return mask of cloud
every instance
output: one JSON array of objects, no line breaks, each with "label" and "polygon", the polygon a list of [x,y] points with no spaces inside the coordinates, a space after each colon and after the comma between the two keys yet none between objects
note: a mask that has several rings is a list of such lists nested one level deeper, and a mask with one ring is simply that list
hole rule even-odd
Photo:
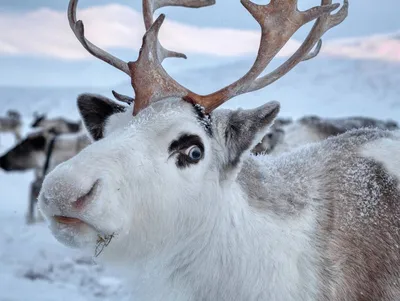
[{"label": "cloud", "polygon": [[323,51],[325,55],[358,59],[369,59],[385,61],[400,62],[400,33],[394,33],[396,34],[376,35],[368,37],[333,41],[327,44]]},{"label": "cloud", "polygon": [[[58,11],[45,8],[21,13],[12,13],[0,12],[0,55],[17,55],[50,57],[67,60],[79,60],[92,58],[79,43],[69,27],[65,11]],[[197,54],[228,57],[235,57],[247,55],[255,55],[259,46],[260,32],[256,31],[225,28],[201,27],[175,22],[167,17],[160,33],[160,40],[166,48],[188,54]],[[132,50],[132,61],[140,47],[144,30],[141,13],[136,11],[129,7],[117,4],[111,4],[78,10],[78,18],[84,20],[86,35],[89,40],[100,47],[112,52],[112,49],[125,49]],[[400,33],[390,35],[384,35],[325,42],[321,53],[327,56],[357,59],[369,59],[400,62]],[[291,55],[299,46],[299,42],[291,39],[277,56],[284,57]]]},{"label": "cloud", "polygon": [[[90,57],[76,39],[69,27],[65,12],[48,9],[39,9],[39,10],[22,13],[0,13],[0,55],[35,55],[73,60],[85,59]],[[167,18],[160,32],[160,40],[166,48],[188,54],[192,53],[227,57],[255,54],[259,46],[260,32],[256,31],[221,28],[198,27],[172,21]],[[84,20],[86,37],[95,44],[104,49],[119,48],[139,50],[144,32],[142,14],[124,5],[112,4],[111,5],[99,6],[78,10],[78,19]],[[278,55],[286,56],[292,53],[298,46],[298,42],[290,41]]]}]

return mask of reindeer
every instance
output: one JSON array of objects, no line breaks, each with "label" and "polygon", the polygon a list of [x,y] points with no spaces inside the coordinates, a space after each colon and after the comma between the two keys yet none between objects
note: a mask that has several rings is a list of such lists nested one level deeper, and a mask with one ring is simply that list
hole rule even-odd
[{"label": "reindeer", "polygon": [[30,134],[18,144],[0,157],[0,168],[7,172],[16,171],[25,171],[33,169],[35,172],[35,177],[31,184],[28,213],[26,219],[28,224],[35,222],[35,207],[42,183],[45,175],[59,164],[73,157],[89,144],[90,141],[85,133],[59,134],[51,130],[40,130]]},{"label": "reindeer", "polygon": [[308,143],[320,141],[336,135],[342,134],[353,129],[364,128],[377,128],[385,130],[398,130],[399,126],[395,121],[389,120],[386,121],[373,118],[365,117],[323,118],[315,116],[306,116],[295,121],[287,119],[278,118],[270,128],[268,132],[251,152],[257,155],[267,154],[274,155],[278,155],[284,152],[290,151],[297,147]]},{"label": "reindeer", "polygon": [[12,110],[8,110],[10,111],[7,111],[6,117],[0,117],[0,133],[4,133],[8,132],[13,133],[17,142],[21,140],[21,131],[22,125],[21,116],[19,112]]},{"label": "reindeer", "polygon": [[[375,129],[357,129],[276,157],[251,155],[250,151],[260,140],[278,114],[281,105],[274,101],[253,109],[224,110],[217,108],[233,97],[263,88],[283,76],[297,64],[316,55],[319,48],[313,49],[325,32],[345,19],[349,7],[345,0],[341,8],[329,0],[322,0],[321,5],[305,11],[298,11],[296,0],[272,0],[266,5],[258,5],[246,0],[240,1],[260,24],[262,29],[260,47],[255,63],[241,79],[210,95],[199,95],[185,88],[172,79],[162,67],[162,59],[181,55],[163,48],[157,37],[165,17],[162,13],[154,22],[152,18],[154,9],[169,5],[199,7],[214,3],[206,0],[143,1],[146,32],[138,59],[127,63],[98,48],[85,38],[83,23],[75,19],[77,1],[72,0],[68,8],[70,25],[78,39],[91,54],[130,75],[135,94],[135,105],[128,106],[97,95],[81,94],[76,101],[85,125],[94,142],[73,158],[59,165],[45,178],[39,198],[40,209],[49,221],[53,235],[63,244],[87,250],[101,260],[129,270],[134,300],[243,300],[298,301],[302,300],[357,301],[375,300],[390,301],[400,300],[400,132]],[[300,48],[277,69],[265,75],[260,75],[280,49],[301,26],[314,19],[318,19]]]},{"label": "reindeer", "polygon": [[31,125],[32,128],[37,128],[50,129],[54,132],[56,132],[60,134],[63,133],[76,133],[80,131],[81,129],[81,122],[72,122],[60,117],[58,118],[48,119],[45,113],[41,115],[36,113],[34,115],[34,120]]}]

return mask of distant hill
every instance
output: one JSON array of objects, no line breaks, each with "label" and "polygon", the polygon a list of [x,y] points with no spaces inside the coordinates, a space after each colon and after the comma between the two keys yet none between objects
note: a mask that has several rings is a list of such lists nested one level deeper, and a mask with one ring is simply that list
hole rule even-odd
[{"label": "distant hill", "polygon": [[[282,104],[282,115],[297,117],[307,114],[316,114],[329,117],[352,115],[363,115],[400,120],[400,63],[368,60],[354,60],[338,58],[321,57],[299,65],[283,78],[263,90],[243,95],[228,102],[223,106],[228,108],[242,107],[246,108],[258,106],[270,100],[279,100]],[[0,87],[0,113],[4,114],[7,109],[18,109],[27,119],[31,119],[33,112],[47,112],[52,116],[63,115],[73,119],[78,118],[78,114],[76,110],[76,98],[78,94],[85,92],[99,93],[111,97],[111,90],[114,89],[121,93],[132,95],[132,89],[128,81],[118,86],[99,88],[11,88]],[[181,83],[196,92],[201,93],[212,92],[234,81],[244,74],[252,64],[252,60],[243,60],[235,63],[213,67],[191,69],[172,74]]]}]

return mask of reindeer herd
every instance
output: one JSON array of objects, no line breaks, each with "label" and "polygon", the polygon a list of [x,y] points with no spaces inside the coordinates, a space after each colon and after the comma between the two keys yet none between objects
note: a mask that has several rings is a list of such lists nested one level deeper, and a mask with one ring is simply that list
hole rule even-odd
[{"label": "reindeer herd", "polygon": [[[397,122],[366,117],[326,118],[310,115],[297,120],[277,118],[281,105],[274,100],[254,109],[227,110],[218,107],[236,96],[264,88],[282,77],[298,64],[317,56],[321,48],[321,36],[347,18],[349,4],[347,0],[341,5],[322,0],[320,5],[301,12],[297,7],[297,0],[272,0],[266,5],[240,0],[244,7],[261,26],[260,48],[253,66],[242,78],[209,95],[200,95],[184,87],[173,79],[162,66],[163,59],[182,58],[184,54],[165,49],[157,38],[165,17],[162,13],[155,21],[153,15],[158,8],[169,6],[199,8],[215,4],[215,0],[143,0],[143,14],[146,31],[137,61],[125,62],[94,45],[86,38],[83,22],[76,18],[77,0],[70,0],[68,11],[69,24],[77,39],[89,53],[130,76],[135,98],[113,93],[117,101],[95,94],[83,94],[77,97],[77,105],[90,141],[84,134],[59,134],[56,139],[48,131],[31,134],[1,158],[1,167],[8,171],[35,168],[40,176],[38,204],[55,238],[67,246],[80,248],[92,253],[97,259],[127,270],[134,300],[223,301],[399,301],[400,297],[400,132]],[[297,51],[275,70],[262,74],[271,61],[297,30],[311,21],[316,21]],[[82,144],[68,138],[61,135],[82,135]],[[53,151],[58,159],[51,160]]]}]

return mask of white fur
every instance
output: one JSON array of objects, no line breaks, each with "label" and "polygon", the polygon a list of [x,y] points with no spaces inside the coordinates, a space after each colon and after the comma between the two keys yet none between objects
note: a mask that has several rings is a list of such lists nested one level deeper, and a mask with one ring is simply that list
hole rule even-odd
[{"label": "white fur", "polygon": [[[387,171],[394,176],[396,176],[400,181],[400,156],[395,155],[399,152],[399,142],[392,139],[387,138],[383,138],[369,143],[363,146],[360,152],[364,157],[375,159],[373,160],[382,163]],[[400,130],[395,134],[400,138]]]},{"label": "white fur", "polygon": [[[106,139],[97,142],[97,147],[87,147],[76,157],[58,166],[45,181],[40,200],[41,209],[47,216],[67,214],[86,220],[91,226],[72,230],[52,222],[53,234],[65,244],[94,249],[98,233],[108,234],[117,233],[111,244],[101,254],[100,259],[124,266],[128,264],[137,297],[143,300],[192,300],[194,295],[199,300],[280,300],[285,301],[314,299],[316,283],[312,250],[307,237],[314,229],[315,219],[311,210],[303,219],[295,218],[290,222],[258,212],[249,207],[246,196],[237,183],[226,180],[220,180],[211,154],[206,155],[200,165],[181,170],[176,168],[174,159],[166,156],[169,142],[177,138],[177,134],[185,132],[195,133],[201,137],[207,150],[211,149],[206,133],[187,111],[186,109],[162,109],[162,116],[155,119],[156,109],[150,107],[148,114],[141,114],[132,122],[131,111],[114,115],[107,122]],[[90,189],[93,182],[99,179],[101,189],[85,212],[81,213],[71,209],[71,203]],[[77,177],[74,171],[84,170],[84,177]],[[44,199],[57,201],[47,206]],[[213,145],[217,150],[221,145]],[[159,285],[154,290],[154,283]]]},{"label": "white fur", "polygon": [[[272,210],[260,210],[250,205],[249,196],[235,178],[239,167],[231,167],[231,176],[221,175],[228,151],[224,144],[226,124],[222,123],[223,118],[215,119],[213,138],[209,137],[195,117],[191,105],[178,101],[166,100],[148,107],[133,119],[131,110],[113,116],[108,120],[104,138],[84,149],[80,154],[58,166],[45,180],[39,200],[41,209],[49,219],[54,236],[65,244],[94,251],[99,235],[103,237],[115,235],[110,244],[103,251],[97,259],[113,263],[126,270],[131,279],[134,300],[161,300],[166,301],[213,300],[224,301],[237,300],[306,301],[321,298],[320,258],[313,240],[319,233],[320,224],[317,219],[321,202],[316,178],[294,175],[292,183],[277,180],[273,193],[286,199],[291,191],[284,186],[305,186],[313,191],[300,190],[296,200],[308,204],[297,214],[280,215]],[[203,160],[189,168],[177,168],[175,156],[168,153],[170,142],[186,132],[200,136],[206,150]],[[66,226],[56,222],[55,215],[79,218],[86,223],[76,226]],[[87,200],[83,210],[75,209],[75,201],[85,195]],[[254,168],[266,168],[265,162],[255,160],[251,162]],[[276,159],[283,164],[287,159],[284,155]],[[94,192],[88,195],[94,183],[99,183]],[[281,194],[279,189],[286,191],[287,195]],[[271,161],[268,168],[275,168]],[[264,181],[260,172],[260,183]],[[308,154],[306,147],[302,154]]]}]

